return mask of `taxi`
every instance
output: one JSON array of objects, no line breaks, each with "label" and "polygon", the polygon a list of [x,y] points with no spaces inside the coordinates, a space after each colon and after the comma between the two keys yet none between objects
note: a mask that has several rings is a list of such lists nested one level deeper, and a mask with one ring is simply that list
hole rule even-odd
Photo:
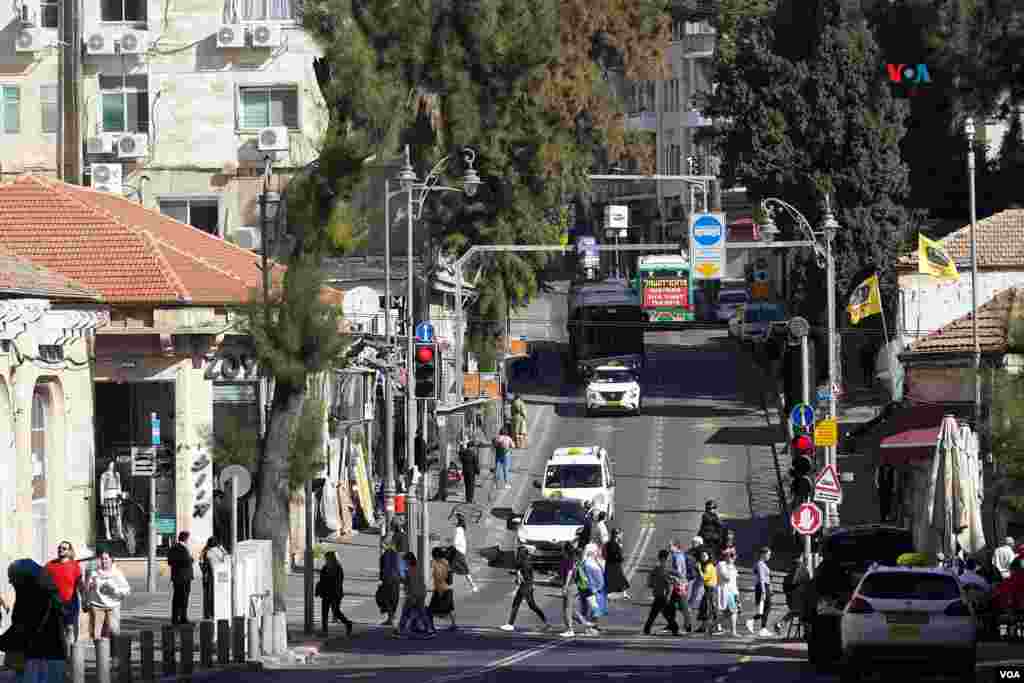
[{"label": "taxi", "polygon": [[594,368],[587,380],[585,391],[586,397],[586,411],[588,415],[595,412],[609,410],[622,411],[639,414],[642,407],[640,383],[634,370],[621,364],[611,363]]},{"label": "taxi", "polygon": [[556,449],[545,465],[543,482],[534,482],[534,487],[540,489],[542,497],[549,499],[569,499],[591,504],[594,511],[604,511],[610,521],[615,515],[615,482],[612,461],[606,449],[599,446],[586,446],[584,447],[565,447]]}]

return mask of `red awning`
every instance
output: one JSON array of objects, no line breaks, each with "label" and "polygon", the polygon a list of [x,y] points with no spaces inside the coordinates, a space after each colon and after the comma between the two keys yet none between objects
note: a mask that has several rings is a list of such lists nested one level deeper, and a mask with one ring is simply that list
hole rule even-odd
[{"label": "red awning", "polygon": [[915,406],[898,413],[885,423],[882,429],[879,442],[879,459],[881,464],[904,464],[911,461],[931,458],[934,454],[942,419],[950,411],[942,406]]}]

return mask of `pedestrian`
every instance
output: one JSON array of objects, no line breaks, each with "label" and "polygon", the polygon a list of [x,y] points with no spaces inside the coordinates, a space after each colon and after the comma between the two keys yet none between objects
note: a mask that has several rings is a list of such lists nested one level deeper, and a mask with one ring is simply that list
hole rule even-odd
[{"label": "pedestrian", "polygon": [[[772,634],[767,627],[767,623],[772,605],[771,576],[768,563],[771,558],[771,549],[766,546],[760,549],[759,559],[754,570],[755,592],[755,617],[747,620],[746,625],[751,634],[769,638]],[[759,618],[761,626],[760,631],[755,631],[756,622]]]},{"label": "pedestrian", "polygon": [[172,600],[171,619],[173,625],[186,625],[190,623],[188,619],[188,608],[192,581],[194,580],[194,559],[191,551],[188,546],[190,535],[190,531],[180,531],[177,541],[167,552],[167,562],[170,568],[172,591]]},{"label": "pedestrian", "polygon": [[630,599],[629,589],[630,585],[623,568],[624,563],[623,534],[622,530],[618,528],[613,532],[609,541],[605,547],[605,583],[608,596],[619,595],[626,600]]},{"label": "pedestrian", "polygon": [[644,635],[649,635],[655,620],[659,614],[664,617],[673,635],[679,635],[679,627],[675,617],[675,611],[670,604],[671,595],[675,581],[671,576],[667,565],[670,557],[669,550],[661,549],[658,554],[657,564],[648,575],[647,585],[651,590],[653,599],[648,616],[643,629]]},{"label": "pedestrian", "polygon": [[528,447],[527,420],[527,410],[526,405],[521,396],[517,395],[513,400],[511,409],[515,438],[515,442],[516,448],[524,449]]},{"label": "pedestrian", "polygon": [[321,616],[322,632],[325,636],[328,632],[328,620],[329,612],[333,615],[335,623],[339,622],[345,625],[347,637],[351,637],[354,623],[341,612],[341,603],[344,596],[344,570],[334,551],[327,551],[324,557],[324,564],[320,571],[318,580],[315,589],[315,595],[321,598]]},{"label": "pedestrian", "polygon": [[583,560],[582,567],[586,574],[588,586],[588,593],[586,603],[587,609],[586,614],[591,624],[590,628],[600,632],[599,619],[608,614],[606,586],[604,582],[604,568],[600,549],[597,544],[592,541],[583,549]]},{"label": "pedestrian", "polygon": [[586,548],[591,542],[593,534],[595,521],[592,504],[589,500],[584,502],[584,518],[583,523],[580,529],[577,533],[577,539],[578,547],[582,549]]},{"label": "pedestrian", "polygon": [[607,523],[607,514],[604,510],[600,510],[594,515],[595,521],[593,529],[595,535],[595,539],[601,551],[601,558],[605,557],[606,544],[610,541],[611,537]]},{"label": "pedestrian", "polygon": [[728,614],[730,622],[732,636],[739,637],[737,626],[740,601],[738,583],[738,572],[735,562],[735,555],[726,551],[723,555],[716,568],[719,580],[718,595],[718,608],[720,614]]},{"label": "pedestrian", "polygon": [[455,631],[457,627],[454,605],[453,576],[448,562],[445,556],[445,551],[439,547],[435,547],[432,552],[431,570],[433,585],[433,592],[428,608],[433,626],[435,616],[446,616],[452,621],[448,631]]},{"label": "pedestrian", "polygon": [[119,634],[120,614],[123,601],[130,593],[130,586],[122,571],[114,563],[109,553],[103,550],[98,557],[98,568],[91,572],[86,582],[85,603],[89,618],[89,631],[94,642],[106,637],[110,639]]},{"label": "pedestrian", "polygon": [[494,439],[493,443],[495,451],[495,480],[497,488],[511,488],[510,477],[510,464],[509,460],[510,456],[510,450],[514,447],[514,443],[507,429],[502,428]]},{"label": "pedestrian", "polygon": [[62,610],[67,656],[70,656],[72,645],[77,641],[79,634],[79,620],[81,609],[81,603],[79,593],[81,588],[82,572],[74,547],[69,541],[63,541],[58,544],[57,551],[57,558],[47,563],[46,570],[52,578],[62,602]]},{"label": "pedestrian", "polygon": [[[699,536],[695,536],[691,541],[689,550],[686,554],[685,560],[686,564],[686,576],[690,583],[687,604],[689,612],[697,615],[697,620],[700,621],[700,608],[703,602],[705,592],[700,560],[700,552],[704,545],[703,539]],[[697,631],[701,629],[699,623]],[[676,546],[681,550],[681,545]]]},{"label": "pedestrian", "polygon": [[738,556],[735,531],[727,529],[724,542],[721,553],[722,558],[729,556],[735,562]]},{"label": "pedestrian", "polygon": [[15,592],[15,599],[11,617],[11,627],[0,636],[0,651],[5,653],[5,666],[14,669],[16,683],[64,683],[66,664],[66,639],[64,613],[64,603],[51,573],[31,559],[24,559],[13,562],[8,569],[8,579]]},{"label": "pedestrian", "polygon": [[810,578],[805,569],[804,557],[801,553],[794,559],[792,567],[783,579],[783,591],[787,607],[787,614],[774,625],[775,634],[780,634],[785,626],[791,622],[798,615],[802,613],[802,599],[803,587]]},{"label": "pedestrian", "polygon": [[718,621],[717,609],[718,605],[718,576],[715,564],[707,550],[700,550],[700,568],[704,589],[704,593],[700,608],[700,620],[702,621],[708,637],[712,636]]},{"label": "pedestrian", "polygon": [[996,548],[993,554],[992,564],[999,576],[1000,580],[1007,580],[1010,576],[1010,565],[1016,555],[1014,548],[1015,542],[1014,538],[1007,536],[1003,541],[1002,545]]},{"label": "pedestrian", "polygon": [[215,566],[225,563],[226,553],[218,537],[211,535],[200,555],[200,568],[202,576],[203,598],[203,618],[207,620],[214,619],[214,590],[215,580],[214,576]]},{"label": "pedestrian", "polygon": [[480,471],[479,456],[476,448],[472,447],[467,439],[463,441],[459,453],[463,478],[463,482],[465,487],[465,498],[467,503],[473,503],[475,494],[476,478]]},{"label": "pedestrian", "polygon": [[472,576],[468,561],[468,543],[465,516],[461,513],[456,513],[456,523],[453,542],[454,554],[451,564],[451,568],[454,574],[465,576],[467,582],[474,593],[479,590]]},{"label": "pedestrian", "polygon": [[[563,624],[566,630],[559,635],[563,637],[575,637],[574,618],[581,623],[586,623],[585,617],[580,613],[577,602],[581,589],[580,583],[581,574],[577,573],[577,566],[579,562],[579,554],[574,543],[570,542],[564,542],[562,548],[562,556],[559,567],[559,576],[563,605]],[[582,575],[582,589],[586,590],[586,582],[585,575]]]},{"label": "pedestrian", "polygon": [[717,511],[718,510],[717,503],[713,500],[708,500],[705,505],[705,511],[702,516],[698,535],[702,538],[710,557],[716,556],[720,553],[720,548],[723,537],[723,527]]},{"label": "pedestrian", "polygon": [[696,589],[694,583],[701,581],[697,566],[697,561],[687,555],[678,539],[671,541],[669,550],[670,568],[670,577],[673,581],[672,591],[669,596],[669,607],[674,612],[681,611],[684,618],[684,629],[688,634],[693,630],[690,603],[690,597]]},{"label": "pedestrian", "polygon": [[517,552],[515,577],[517,589],[512,604],[510,615],[507,623],[500,627],[502,631],[513,631],[517,615],[521,604],[525,601],[529,607],[542,621],[544,630],[550,630],[550,626],[544,613],[535,601],[534,590],[534,573],[529,551],[526,546],[520,545]]},{"label": "pedestrian", "polygon": [[427,444],[424,436],[422,430],[417,430],[414,441],[414,464],[420,475],[425,476],[428,468],[427,453]]},{"label": "pedestrian", "polygon": [[419,569],[416,555],[408,551],[404,556],[406,570],[403,581],[405,588],[405,600],[402,607],[402,611],[398,626],[393,632],[393,636],[400,637],[410,632],[418,633],[424,637],[433,637],[435,633],[426,610],[426,587],[422,573]]},{"label": "pedestrian", "polygon": [[385,547],[380,559],[380,579],[381,583],[376,592],[375,598],[379,609],[386,617],[381,626],[393,626],[395,614],[398,608],[403,577],[403,560],[395,544],[395,537],[391,536],[385,543]]}]

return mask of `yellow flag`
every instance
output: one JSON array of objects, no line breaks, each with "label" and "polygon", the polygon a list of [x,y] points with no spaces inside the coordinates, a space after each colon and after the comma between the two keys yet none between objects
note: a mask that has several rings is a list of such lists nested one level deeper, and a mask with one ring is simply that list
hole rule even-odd
[{"label": "yellow flag", "polygon": [[954,262],[945,251],[941,243],[930,239],[919,233],[919,273],[927,274],[940,279],[959,280],[959,275]]},{"label": "yellow flag", "polygon": [[861,319],[872,315],[881,313],[881,301],[877,273],[864,280],[854,291],[850,298],[848,308],[852,324],[858,324]]}]

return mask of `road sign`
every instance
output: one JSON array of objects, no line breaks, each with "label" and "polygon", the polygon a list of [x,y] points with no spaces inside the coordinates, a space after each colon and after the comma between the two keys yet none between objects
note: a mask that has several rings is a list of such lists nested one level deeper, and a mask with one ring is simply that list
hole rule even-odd
[{"label": "road sign", "polygon": [[814,438],[817,445],[823,447],[833,447],[837,445],[838,433],[837,422],[835,418],[827,418],[817,423],[815,426]]},{"label": "road sign", "polygon": [[803,403],[799,403],[792,409],[790,417],[792,424],[796,427],[811,427],[814,423],[814,410],[809,404]]},{"label": "road sign", "polygon": [[248,470],[242,465],[228,465],[220,472],[219,481],[222,490],[226,490],[228,482],[237,477],[237,490],[233,493],[240,497],[248,493],[251,487],[251,476]]},{"label": "road sign", "polygon": [[132,448],[131,476],[150,477],[155,476],[156,466],[156,448],[139,448]]},{"label": "road sign", "polygon": [[826,402],[830,400],[832,395],[827,385],[822,385],[816,388],[816,399],[819,403]]},{"label": "road sign", "polygon": [[415,330],[415,337],[418,341],[427,342],[432,342],[434,339],[434,330],[433,325],[429,322],[425,321],[416,325]]},{"label": "road sign", "polygon": [[625,229],[629,227],[629,207],[622,205],[606,205],[604,212],[604,221],[606,229]]},{"label": "road sign", "polygon": [[691,264],[698,279],[719,279],[723,277],[725,271],[726,235],[725,213],[720,213],[691,214],[689,231]]},{"label": "road sign", "polygon": [[154,446],[161,446],[161,430],[160,419],[158,413],[152,411],[151,416],[151,444]]},{"label": "road sign", "polygon": [[839,503],[842,499],[842,493],[838,475],[834,466],[829,464],[824,467],[815,480],[815,487],[814,500],[819,502],[832,503]]},{"label": "road sign", "polygon": [[820,508],[813,503],[802,503],[791,515],[791,523],[793,528],[801,535],[811,535],[819,531],[822,525],[822,512]]}]

